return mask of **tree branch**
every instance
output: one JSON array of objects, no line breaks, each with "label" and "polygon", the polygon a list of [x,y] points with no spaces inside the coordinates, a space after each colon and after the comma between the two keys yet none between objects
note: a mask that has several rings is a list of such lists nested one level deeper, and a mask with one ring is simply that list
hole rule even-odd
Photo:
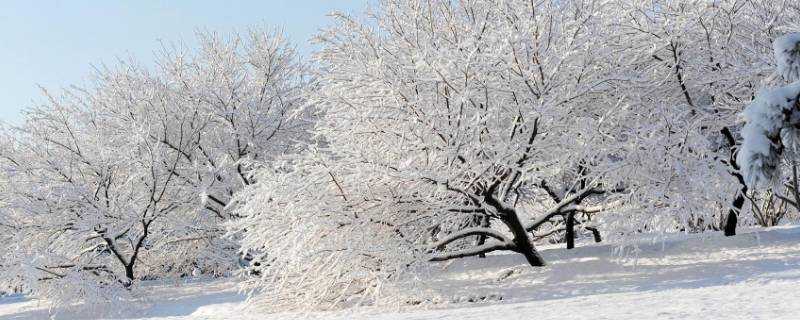
[{"label": "tree branch", "polygon": [[465,238],[471,236],[485,236],[493,238],[498,240],[504,243],[508,243],[509,241],[506,237],[494,229],[481,227],[470,228],[464,229],[448,235],[434,244],[430,245],[430,248],[436,248],[444,246],[457,240]]},{"label": "tree branch", "polygon": [[503,243],[492,243],[467,249],[444,253],[442,254],[431,256],[428,260],[432,262],[440,261],[444,261],[454,259],[467,257],[479,255],[501,250],[509,250],[513,251],[517,249],[513,244]]}]

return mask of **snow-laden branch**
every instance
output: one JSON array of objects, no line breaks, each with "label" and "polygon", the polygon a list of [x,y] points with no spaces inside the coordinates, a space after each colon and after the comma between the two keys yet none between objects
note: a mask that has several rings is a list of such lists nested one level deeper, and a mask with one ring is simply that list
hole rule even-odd
[{"label": "snow-laden branch", "polygon": [[461,250],[448,252],[434,255],[428,258],[429,261],[444,261],[454,259],[480,255],[496,251],[507,250],[515,250],[516,247],[512,244],[504,243],[489,243],[483,245]]},{"label": "snow-laden branch", "polygon": [[800,105],[798,99],[800,95],[800,81],[786,86],[777,88],[762,89],[754,100],[743,112],[746,123],[742,130],[743,141],[736,160],[740,167],[745,184],[754,189],[759,185],[769,185],[773,183],[778,175],[781,157],[786,147],[793,148],[798,148],[800,121]]},{"label": "snow-laden branch", "polygon": [[576,200],[583,198],[590,194],[599,192],[596,188],[596,183],[593,182],[583,189],[564,198],[554,206],[547,210],[545,213],[535,220],[525,225],[525,230],[530,231],[534,230],[551,219],[555,216],[563,214],[566,208],[572,205],[576,207],[574,204]]},{"label": "snow-laden branch", "polygon": [[606,203],[595,205],[573,205],[567,206],[562,209],[562,212],[566,213],[567,212],[590,213],[596,213],[615,208],[623,204],[623,201],[619,200],[608,203]]},{"label": "snow-laden branch", "polygon": [[435,249],[440,247],[445,246],[450,243],[470,236],[485,236],[499,240],[502,243],[509,243],[510,241],[504,235],[497,231],[493,229],[489,228],[478,227],[474,227],[461,230],[448,235],[441,239],[435,243],[430,245],[429,248]]},{"label": "snow-laden branch", "polygon": [[800,33],[790,33],[777,38],[773,43],[773,47],[774,57],[777,63],[777,71],[785,81],[792,82],[800,80]]}]

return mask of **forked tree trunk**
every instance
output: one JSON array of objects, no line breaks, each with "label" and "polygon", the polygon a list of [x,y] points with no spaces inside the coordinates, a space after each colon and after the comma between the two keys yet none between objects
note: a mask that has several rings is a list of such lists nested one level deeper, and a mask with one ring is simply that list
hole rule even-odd
[{"label": "forked tree trunk", "polygon": [[515,209],[504,205],[493,196],[500,183],[496,183],[484,192],[484,199],[488,205],[492,206],[499,214],[501,220],[509,229],[513,237],[512,242],[514,246],[513,250],[523,255],[529,264],[534,267],[545,266],[545,262],[536,250],[529,237],[528,233],[519,218]]},{"label": "forked tree trunk", "polygon": [[134,264],[132,263],[128,265],[126,265],[124,266],[125,270],[125,274],[127,279],[130,283],[132,283],[134,279]]},{"label": "forked tree trunk", "polygon": [[545,262],[531,242],[527,232],[515,212],[506,215],[503,220],[510,230],[513,236],[513,242],[519,253],[524,256],[529,264],[534,267],[545,266]]}]

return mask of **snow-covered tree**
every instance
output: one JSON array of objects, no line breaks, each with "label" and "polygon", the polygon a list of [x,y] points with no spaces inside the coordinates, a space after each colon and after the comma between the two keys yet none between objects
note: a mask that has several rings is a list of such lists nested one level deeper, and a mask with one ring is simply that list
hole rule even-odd
[{"label": "snow-covered tree", "polygon": [[165,49],[153,72],[128,61],[96,72],[92,86],[67,90],[59,96],[47,94],[48,102],[27,112],[25,124],[4,128],[1,154],[2,178],[9,186],[2,196],[0,221],[5,235],[12,239],[1,261],[3,285],[18,286],[55,300],[111,297],[141,278],[188,275],[194,270],[221,275],[238,267],[238,244],[224,237],[224,222],[236,218],[227,206],[235,191],[252,182],[249,161],[267,161],[294,148],[305,124],[295,116],[303,105],[304,67],[299,64],[291,46],[278,34],[256,30],[244,37],[225,38],[209,33],[200,34],[200,51]]},{"label": "snow-covered tree", "polygon": [[[173,243],[175,252],[184,252],[174,257],[182,266],[180,273],[187,273],[198,267],[205,273],[219,273],[230,269],[229,262],[235,261],[239,251],[235,239],[221,240],[225,229],[220,222],[238,218],[227,207],[236,191],[254,182],[250,174],[253,163],[265,163],[282,154],[295,152],[305,137],[309,122],[300,113],[305,102],[303,95],[308,82],[306,68],[299,60],[292,47],[280,33],[255,29],[241,36],[237,34],[227,37],[213,33],[198,33],[200,48],[196,53],[175,49],[165,49],[157,60],[158,67],[156,77],[169,85],[168,90],[178,101],[163,108],[143,109],[144,114],[139,117],[152,117],[153,124],[150,136],[180,158],[175,170],[181,186],[197,196],[191,203],[203,209],[206,222],[196,225],[196,230]],[[187,116],[191,117],[186,127],[174,126]],[[222,270],[216,270],[217,260],[227,266]],[[189,131],[191,139],[181,138],[182,131]],[[131,122],[141,121],[130,117]]]},{"label": "snow-covered tree", "polygon": [[[798,66],[800,62],[800,33],[791,33],[778,38],[774,42],[774,51],[777,64],[777,73],[786,85],[762,89],[743,113],[746,123],[742,131],[743,141],[737,160],[741,165],[743,180],[750,188],[757,189],[761,187],[773,188],[772,192],[784,201],[789,203],[797,208],[800,198],[798,191],[797,154],[800,141],[800,81]],[[781,187],[785,182],[793,195],[791,200],[782,194]],[[791,167],[791,172],[788,177],[783,178],[781,167]]]},{"label": "snow-covered tree", "polygon": [[272,248],[259,254],[249,288],[280,288],[265,295],[285,303],[314,302],[337,306],[354,296],[371,301],[381,300],[382,284],[425,260],[440,261],[506,250],[520,253],[531,266],[544,264],[534,247],[535,240],[563,239],[573,247],[576,224],[597,236],[623,237],[649,232],[699,231],[722,228],[733,235],[748,193],[736,159],[740,126],[737,116],[773,70],[772,40],[793,26],[799,12],[791,1],[537,1],[470,1],[466,2],[385,1],[363,21],[340,14],[337,26],[321,34],[322,51],[318,53],[320,87],[311,97],[321,109],[315,131],[317,144],[314,151],[285,159],[283,165],[259,172],[260,182],[246,189],[236,205],[243,218],[234,227],[248,249]]},{"label": "snow-covered tree", "polygon": [[[384,0],[363,19],[337,13],[334,25],[321,33],[312,73],[279,34],[260,31],[226,37],[211,33],[199,34],[199,50],[165,45],[152,69],[128,62],[98,69],[90,87],[69,89],[28,112],[25,124],[3,128],[0,144],[0,248],[0,283],[60,300],[118,297],[144,278],[230,272],[244,255],[244,286],[272,307],[333,308],[351,305],[402,302],[418,286],[429,263],[510,251],[531,266],[544,266],[537,244],[565,242],[572,249],[579,238],[622,240],[642,233],[717,230],[733,235],[739,222],[773,225],[784,213],[765,213],[800,203],[795,159],[800,115],[798,24],[800,9],[793,1],[567,0],[474,0],[468,1]],[[739,215],[750,206],[755,219]],[[738,115],[748,103],[743,127]]]},{"label": "snow-covered tree", "polygon": [[603,18],[608,13],[606,1],[481,1],[462,2],[386,1],[365,22],[340,14],[336,25],[318,37],[323,49],[318,54],[320,87],[311,98],[321,109],[315,128],[317,148],[286,160],[285,164],[259,172],[256,183],[242,193],[237,214],[245,217],[233,226],[241,233],[244,249],[268,248],[257,256],[259,277],[249,280],[250,288],[258,289],[275,306],[280,304],[338,306],[351,303],[397,298],[396,294],[385,295],[384,282],[395,280],[422,261],[438,261],[502,251],[518,252],[532,267],[545,265],[531,238],[549,221],[566,218],[590,226],[592,215],[621,204],[623,153],[616,127],[627,112],[606,45]]},{"label": "snow-covered tree", "polygon": [[5,175],[12,189],[4,195],[6,205],[3,212],[5,226],[13,237],[13,244],[3,258],[4,284],[22,280],[25,288],[58,300],[89,295],[94,285],[100,291],[110,291],[115,287],[129,286],[135,277],[136,265],[148,254],[150,245],[173,231],[166,219],[177,216],[182,208],[171,201],[178,199],[185,200],[188,195],[173,187],[175,175],[164,169],[164,164],[175,165],[175,159],[166,157],[159,146],[150,142],[142,135],[132,135],[120,129],[120,123],[111,118],[54,97],[49,107],[30,111],[26,124],[11,131],[3,151]]},{"label": "snow-covered tree", "polygon": [[652,177],[652,183],[641,196],[648,198],[654,209],[643,212],[643,219],[655,218],[665,222],[676,221],[675,227],[690,229],[718,228],[716,222],[722,220],[726,234],[734,234],[739,210],[744,210],[747,188],[740,178],[736,155],[741,126],[737,115],[754,96],[760,83],[774,71],[772,40],[796,26],[799,10],[791,1],[659,1],[615,1],[619,14],[614,16],[612,24],[620,26],[620,41],[608,43],[624,57],[624,66],[631,79],[629,92],[636,101],[638,118],[631,114],[629,121],[640,126],[642,134],[637,135],[645,152],[642,157],[651,159],[638,168],[642,177]]}]

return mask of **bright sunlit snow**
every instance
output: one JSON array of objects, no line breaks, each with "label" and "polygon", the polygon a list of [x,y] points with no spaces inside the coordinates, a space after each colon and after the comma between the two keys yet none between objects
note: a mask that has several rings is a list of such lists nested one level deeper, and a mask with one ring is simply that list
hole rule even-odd
[{"label": "bright sunlit snow", "polygon": [[[572,251],[556,248],[543,250],[543,256],[552,263],[546,268],[535,270],[525,266],[524,260],[512,255],[494,255],[484,259],[471,258],[444,265],[429,282],[444,290],[435,298],[439,303],[427,302],[423,310],[406,310],[395,308],[384,310],[370,309],[321,313],[286,313],[267,315],[244,304],[245,297],[238,293],[232,280],[195,280],[161,284],[149,283],[145,287],[147,299],[140,310],[100,316],[111,319],[452,319],[563,319],[581,318],[604,319],[686,319],[709,318],[742,319],[795,319],[800,310],[800,302],[793,298],[800,288],[800,227],[783,227],[764,231],[751,230],[734,238],[726,238],[718,233],[699,235],[676,235],[664,240],[647,241],[639,245],[638,258],[620,258],[610,246],[588,245]],[[0,298],[0,319],[41,319],[48,317],[48,309],[37,301],[18,296]],[[78,318],[100,315],[89,313],[76,313],[66,310],[56,315],[62,318]]]}]

